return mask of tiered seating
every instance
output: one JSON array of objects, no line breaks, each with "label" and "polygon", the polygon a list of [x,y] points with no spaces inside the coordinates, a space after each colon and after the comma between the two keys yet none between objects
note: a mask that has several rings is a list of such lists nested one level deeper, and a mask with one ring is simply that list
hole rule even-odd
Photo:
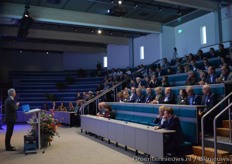
[{"label": "tiered seating", "polygon": [[[79,78],[76,72],[72,71],[68,72],[69,71],[62,71],[58,72],[16,72],[11,74],[13,81],[13,87],[16,88],[18,101],[20,101],[21,105],[25,104],[29,104],[32,108],[41,107],[45,103],[52,103],[46,98],[45,94],[53,94],[58,98],[58,102],[64,102],[66,106],[70,101],[75,103],[76,93],[79,92],[95,91],[99,83],[103,81],[103,77],[97,77]],[[61,82],[64,83],[67,76],[74,78],[74,82],[70,85],[68,84],[66,89],[61,89],[61,90],[56,87],[56,84]]]},{"label": "tiered seating", "polygon": [[[222,123],[222,127],[217,128],[217,135],[220,136],[229,137],[230,136],[229,125],[229,120],[223,120]],[[232,126],[232,122],[231,120],[231,124]]]}]

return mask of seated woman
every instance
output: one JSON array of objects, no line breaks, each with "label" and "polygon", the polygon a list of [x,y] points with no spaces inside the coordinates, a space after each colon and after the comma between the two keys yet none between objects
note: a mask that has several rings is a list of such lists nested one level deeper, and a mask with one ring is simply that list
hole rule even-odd
[{"label": "seated woman", "polygon": [[164,116],[163,118],[164,114],[164,111],[166,107],[164,106],[160,106],[159,109],[159,115],[157,115],[157,116],[154,120],[154,124],[156,124],[154,128],[154,129],[158,129],[160,125],[162,125],[165,120]]},{"label": "seated woman", "polygon": [[106,104],[104,107],[105,111],[105,112],[102,117],[108,118],[111,119],[115,119],[115,114],[112,110],[111,106],[110,106]]},{"label": "seated woman", "polygon": [[152,103],[150,104],[158,104],[161,99],[163,96],[162,91],[162,87],[156,87],[155,90],[156,95],[154,100],[150,102]]},{"label": "seated woman", "polygon": [[59,107],[58,106],[58,111],[67,111],[67,108],[65,107],[63,102],[62,101]]},{"label": "seated woman", "polygon": [[186,89],[180,89],[179,91],[178,104],[182,105],[186,105],[187,103],[187,94],[185,90]]},{"label": "seated woman", "polygon": [[121,91],[117,93],[117,101],[119,102],[123,102],[124,100],[123,92]]},{"label": "seated woman", "polygon": [[130,96],[128,90],[129,89],[125,87],[125,89],[123,91],[123,96],[124,100],[122,101],[128,101]]}]

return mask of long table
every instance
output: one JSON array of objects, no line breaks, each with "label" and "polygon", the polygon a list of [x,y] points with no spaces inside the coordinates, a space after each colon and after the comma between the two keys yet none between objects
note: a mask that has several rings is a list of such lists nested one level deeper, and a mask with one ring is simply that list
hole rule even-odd
[{"label": "long table", "polygon": [[164,136],[175,132],[174,130],[168,130],[162,129],[154,130],[153,126],[148,126],[134,123],[116,120],[100,117],[88,115],[82,115],[81,118],[81,130],[85,130],[85,131],[93,133],[97,135],[116,142],[126,146],[127,147],[128,146],[138,151],[138,150],[148,154],[154,157],[164,158]]}]

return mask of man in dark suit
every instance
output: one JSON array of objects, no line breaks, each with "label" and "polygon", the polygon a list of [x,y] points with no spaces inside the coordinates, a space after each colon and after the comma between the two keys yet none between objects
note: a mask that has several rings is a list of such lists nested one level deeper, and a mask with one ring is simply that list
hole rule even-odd
[{"label": "man in dark suit", "polygon": [[161,81],[159,80],[157,75],[155,73],[151,78],[149,85],[150,84],[149,86],[152,88],[155,88],[161,86]]},{"label": "man in dark suit", "polygon": [[146,95],[145,102],[145,103],[149,103],[154,100],[155,97],[154,96],[152,93],[152,92],[151,88],[147,88],[146,91],[147,97]]},{"label": "man in dark suit", "polygon": [[187,86],[189,87],[186,87],[186,91],[188,96],[187,97],[187,105],[201,105],[201,97],[200,96],[195,94],[193,88],[191,86]]},{"label": "man in dark suit", "polygon": [[175,104],[175,96],[171,93],[171,89],[172,88],[169,87],[165,88],[165,96],[161,98],[161,99],[159,103],[160,104]]},{"label": "man in dark suit", "polygon": [[221,73],[220,77],[216,79],[217,84],[218,83],[222,83],[226,81],[231,81],[232,79],[232,72],[230,72],[230,69],[228,65],[223,65],[221,68]]},{"label": "man in dark suit", "polygon": [[209,84],[215,84],[216,82],[216,78],[217,80],[218,76],[215,72],[215,68],[213,66],[209,66],[208,71],[208,75],[206,79],[206,83]]},{"label": "man in dark suit", "polygon": [[144,103],[145,101],[145,97],[142,92],[141,89],[137,88],[136,90],[137,98],[135,101],[137,103]]},{"label": "man in dark suit", "polygon": [[7,127],[5,138],[5,147],[6,151],[15,151],[16,149],[12,146],[11,145],[11,138],[13,134],[14,125],[17,119],[17,113],[16,111],[19,105],[19,102],[15,103],[14,99],[16,95],[16,93],[15,89],[12,88],[8,90],[8,97],[5,102],[5,120]]},{"label": "man in dark suit", "polygon": [[211,92],[210,86],[208,85],[204,85],[202,88],[203,95],[201,101],[201,105],[205,105],[207,107],[202,110],[198,112],[198,114],[200,117],[214,106],[217,104],[217,95]]},{"label": "man in dark suit", "polygon": [[131,92],[128,102],[132,102],[132,103],[136,101],[137,97],[138,97],[136,93],[136,88],[135,87],[131,87]]},{"label": "man in dark suit", "polygon": [[169,137],[169,138],[166,139],[165,144],[165,152],[168,153],[172,153],[170,154],[174,155],[176,147],[184,142],[184,137],[180,123],[179,119],[178,117],[174,115],[173,109],[169,107],[166,107],[164,110],[164,116],[163,116],[165,120],[162,125],[159,126],[159,128],[163,128],[169,130],[175,130],[175,133],[171,133]]}]

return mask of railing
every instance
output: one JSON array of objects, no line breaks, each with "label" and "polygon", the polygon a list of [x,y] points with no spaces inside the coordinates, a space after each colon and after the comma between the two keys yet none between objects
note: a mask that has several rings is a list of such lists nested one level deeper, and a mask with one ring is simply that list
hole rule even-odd
[{"label": "railing", "polygon": [[202,139],[202,160],[203,158],[202,163],[204,163],[205,156],[205,152],[204,139],[204,121],[207,116],[209,116],[209,114],[210,114],[226,100],[228,99],[229,101],[229,99],[232,94],[232,92],[229,94],[224,98],[217,104],[205,114],[202,116],[201,121],[201,125]]},{"label": "railing", "polygon": [[[230,112],[232,104],[231,102],[230,104],[217,115],[216,116],[214,119],[213,123],[214,127],[214,153],[215,163],[217,163],[217,137],[216,124],[217,120],[224,112],[228,110],[229,118],[229,127],[230,141],[231,143],[231,110]],[[230,101],[230,99],[227,100]]]}]

